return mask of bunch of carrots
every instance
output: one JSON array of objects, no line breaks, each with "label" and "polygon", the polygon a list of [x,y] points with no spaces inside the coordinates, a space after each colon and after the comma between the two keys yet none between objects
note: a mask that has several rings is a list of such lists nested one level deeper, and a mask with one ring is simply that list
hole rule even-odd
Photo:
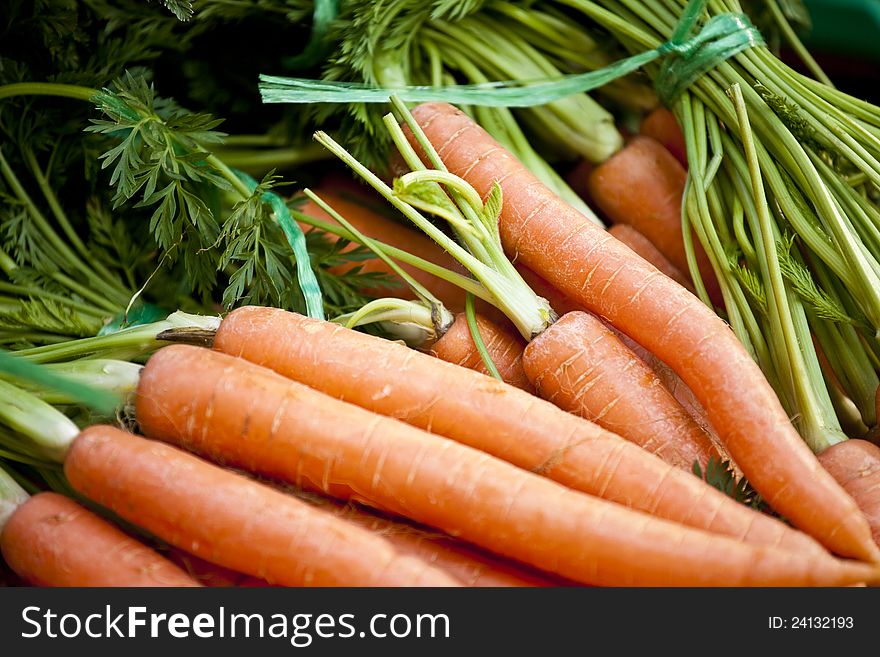
[{"label": "bunch of carrots", "polygon": [[[296,217],[389,253],[420,253],[409,262],[430,261],[448,280],[439,284],[412,265],[390,267],[429,296],[434,340],[423,350],[327,321],[269,307],[241,307],[199,333],[203,345],[155,345],[181,335],[154,334],[146,364],[131,375],[136,434],[108,423],[68,431],[38,458],[61,466],[71,494],[29,493],[11,476],[3,476],[0,548],[7,563],[26,582],[47,585],[265,585],[436,586],[489,585],[709,586],[872,585],[880,580],[876,495],[866,481],[878,472],[842,459],[826,470],[798,436],[766,381],[727,327],[686,289],[686,280],[658,258],[646,238],[604,232],[538,182],[469,118],[450,106],[434,104],[399,113],[412,172],[446,185],[441,217],[497,216],[499,230],[468,248],[484,258],[444,253],[438,245],[351,202],[313,194]],[[721,455],[735,462],[777,517],[740,503],[691,473],[694,463],[705,469]],[[411,187],[374,186],[411,213],[433,190]],[[476,334],[466,327],[472,291],[482,296]],[[18,428],[24,434],[53,408],[37,398],[29,408],[35,420]],[[385,322],[406,324],[388,305],[377,317]],[[448,282],[462,282],[464,269],[474,274],[466,294]],[[505,303],[503,293],[537,305]],[[498,254],[513,253],[516,267]]]},{"label": "bunch of carrots", "polygon": [[[246,302],[221,317],[173,313],[167,319],[83,339],[56,340],[0,356],[0,555],[18,582],[48,586],[880,586],[880,449],[877,445],[880,390],[874,375],[854,385],[830,365],[823,372],[841,410],[848,388],[862,388],[857,423],[819,448],[800,435],[779,387],[737,332],[718,313],[730,296],[713,254],[704,251],[681,216],[692,187],[687,156],[699,150],[667,109],[653,110],[619,150],[604,161],[576,166],[566,182],[522,160],[469,114],[443,101],[408,106],[393,96],[378,140],[397,149],[380,175],[353,157],[364,144],[342,144],[320,130],[314,136],[327,157],[337,157],[365,186],[335,179],[282,200],[267,179],[234,204],[227,233],[238,244],[277,221],[285,238],[317,237],[330,254],[372,252],[320,270],[319,275],[363,283],[363,307],[327,319],[316,279],[309,296],[302,281],[310,266],[275,244],[277,265],[290,264],[307,299],[304,313]],[[231,259],[220,268],[245,280],[248,270]],[[702,173],[713,165],[690,158]],[[872,387],[877,409],[865,408]],[[269,248],[256,236],[253,252]],[[246,184],[226,166],[227,179]],[[503,15],[516,10],[491,3]]]}]

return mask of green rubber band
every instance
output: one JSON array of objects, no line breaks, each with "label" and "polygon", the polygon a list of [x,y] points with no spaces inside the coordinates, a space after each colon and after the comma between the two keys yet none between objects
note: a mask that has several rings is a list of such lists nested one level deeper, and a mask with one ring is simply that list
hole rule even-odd
[{"label": "green rubber band", "polygon": [[597,71],[533,80],[512,80],[446,87],[424,86],[407,86],[396,88],[385,88],[361,83],[328,81],[260,75],[260,90],[263,103],[387,103],[392,94],[409,103],[438,101],[461,105],[474,105],[492,107],[531,107],[548,104],[574,94],[592,91],[633,72],[660,58],[665,60],[656,84],[660,98],[669,105],[703,74],[727,59],[746,49],[765,44],[757,29],[744,14],[726,13],[710,18],[698,33],[693,34],[705,8],[707,0],[691,0],[685,9],[671,39],[658,47],[621,60]]},{"label": "green rubber band", "polygon": [[[311,263],[304,234],[298,223],[294,221],[285,201],[277,194],[267,191],[262,194],[261,199],[271,207],[280,226],[294,254],[297,273],[297,279],[306,303],[307,315],[312,318],[325,319],[321,290],[314,272],[311,267]],[[258,182],[243,171],[233,170],[236,176],[246,184],[252,192],[256,189]]]},{"label": "green rubber band", "polygon": [[665,57],[655,84],[659,97],[667,106],[671,106],[678,97],[703,75],[720,63],[749,48],[765,44],[757,29],[745,14],[727,13],[710,18],[696,34],[692,35],[706,0],[691,0],[684,11],[671,40],[659,47],[670,55]]}]

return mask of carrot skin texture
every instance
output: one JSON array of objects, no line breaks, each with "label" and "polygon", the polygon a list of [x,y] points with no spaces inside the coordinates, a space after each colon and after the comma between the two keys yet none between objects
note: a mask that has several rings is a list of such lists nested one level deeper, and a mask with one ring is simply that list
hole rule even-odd
[{"label": "carrot skin texture", "polygon": [[513,562],[505,561],[487,553],[480,552],[464,543],[446,535],[427,528],[421,528],[410,523],[381,516],[350,504],[342,504],[321,496],[318,503],[321,508],[329,508],[340,517],[381,535],[403,553],[410,554],[448,573],[467,587],[529,587],[571,585],[563,580],[550,579],[545,573],[533,572]]},{"label": "carrot skin texture", "polygon": [[[522,357],[527,344],[519,334],[478,315],[476,319],[478,329],[488,352],[503,381],[532,394],[535,390],[523,370]],[[464,314],[459,314],[444,335],[432,345],[431,352],[436,358],[485,374],[489,374],[475,345]]]},{"label": "carrot skin texture", "polygon": [[686,169],[688,165],[686,144],[682,130],[672,112],[664,107],[660,106],[647,115],[640,124],[640,134],[654,139],[663,145],[682,165]]},{"label": "carrot skin texture", "polygon": [[[615,223],[629,224],[641,233],[681,272],[690,272],[684,248],[682,221],[682,205],[687,173],[677,160],[660,143],[648,137],[636,136],[620,151],[596,168],[590,176],[589,185],[595,206]],[[694,246],[700,273],[710,296],[716,304],[723,300],[712,266],[699,241],[695,239]]]},{"label": "carrot skin texture", "polygon": [[162,551],[163,555],[178,566],[204,587],[265,587],[270,586],[266,581],[220,566],[195,556],[179,548],[172,547]]},{"label": "carrot skin texture", "polygon": [[199,583],[167,559],[69,498],[52,492],[43,492],[32,497],[14,512],[0,535],[3,558],[20,577],[34,585],[56,587],[198,587]]},{"label": "carrot skin texture", "polygon": [[620,222],[609,227],[608,232],[662,272],[693,293],[693,288],[688,278],[679,268],[672,264],[648,238],[631,226]]},{"label": "carrot skin texture", "polygon": [[852,498],[828,474],[796,432],[769,383],[728,326],[693,295],[641,259],[633,259],[631,251],[558,198],[467,116],[448,104],[432,103],[415,107],[413,113],[451,172],[465,178],[482,194],[488,194],[493,182],[498,181],[505,197],[499,226],[505,249],[514,260],[520,260],[562,292],[611,323],[667,363],[697,395],[721,441],[750,482],[775,510],[840,555],[880,562],[880,550],[873,542],[867,521]]},{"label": "carrot skin texture", "polygon": [[280,309],[242,306],[225,317],[214,339],[214,349],[269,367],[290,378],[367,409],[453,439],[574,488],[684,524],[752,542],[784,546],[796,551],[825,552],[814,540],[772,518],[748,509],[700,480],[673,467],[622,438],[534,396],[473,371],[449,364],[398,344]]},{"label": "carrot skin texture", "polygon": [[95,425],[84,430],[75,440],[65,461],[65,472],[72,486],[84,495],[175,546],[221,566],[262,579],[271,584],[290,586],[458,586],[456,581],[419,560],[398,554],[386,541],[274,489],[207,462],[168,445],[138,437],[108,426]]},{"label": "carrot skin texture", "polygon": [[437,528],[499,554],[582,583],[601,585],[650,585],[709,586],[850,584],[872,579],[879,573],[869,565],[746,543],[663,520],[567,488],[471,448],[340,401],[247,361],[196,347],[177,345],[162,349],[150,358],[141,378],[136,405],[139,422],[146,433],[244,469],[337,497],[367,503]]},{"label": "carrot skin texture", "polygon": [[523,356],[523,367],[541,397],[568,411],[592,421],[636,444],[670,464],[690,473],[696,461],[704,471],[710,458],[719,456],[712,444],[709,436],[678,403],[653,371],[596,318],[585,312],[572,312],[565,315],[528,345]]},{"label": "carrot skin texture", "polygon": [[880,447],[868,441],[856,439],[850,439],[827,448],[818,456],[822,464],[843,487],[849,492],[859,505],[869,522],[875,542],[880,546]]},{"label": "carrot skin texture", "polygon": [[[693,393],[671,368],[649,351],[607,322],[603,322],[632,352],[649,366],[679,403],[691,416],[697,424],[710,434],[716,450],[722,447],[709,422],[706,413]],[[552,308],[562,315],[575,311],[587,312],[585,308],[570,299],[521,263],[515,267],[528,285],[538,294],[548,300]]]}]

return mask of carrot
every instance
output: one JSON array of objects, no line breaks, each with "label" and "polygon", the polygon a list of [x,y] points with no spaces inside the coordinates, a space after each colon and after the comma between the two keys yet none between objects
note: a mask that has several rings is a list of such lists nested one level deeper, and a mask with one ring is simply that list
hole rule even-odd
[{"label": "carrot", "polygon": [[0,533],[0,548],[7,563],[19,576],[33,585],[59,587],[145,587],[168,586],[195,587],[200,585],[178,567],[124,532],[67,497],[51,492],[44,492],[33,496],[16,509]]},{"label": "carrot", "polygon": [[551,285],[547,280],[540,276],[520,262],[516,264],[516,269],[531,289],[538,295],[547,299],[551,306],[559,315],[563,315],[568,312],[576,310],[583,311],[583,307]]},{"label": "carrot", "polygon": [[[647,137],[637,136],[615,155],[595,169],[589,179],[589,185],[595,206],[614,222],[628,224],[640,232],[681,272],[690,272],[683,241],[681,205],[687,174],[679,162],[659,142]],[[719,287],[710,263],[699,242],[695,240],[694,244],[700,273],[711,298],[716,301],[721,299]]]},{"label": "carrot", "polygon": [[466,115],[448,104],[434,103],[418,106],[413,113],[451,172],[469,181],[484,196],[497,181],[505,197],[500,219],[500,233],[507,252],[539,274],[559,290],[614,325],[667,363],[698,396],[723,444],[754,487],[773,508],[838,554],[876,561],[880,560],[880,550],[873,542],[868,524],[855,502],[823,468],[796,431],[762,372],[723,320],[682,287],[659,272],[604,231],[586,221],[549,190]]},{"label": "carrot", "polygon": [[329,508],[340,517],[381,535],[403,553],[410,554],[448,573],[468,587],[511,587],[558,586],[565,583],[509,561],[505,561],[470,546],[446,534],[402,520],[395,519],[372,512],[363,507],[350,503],[343,504],[322,496],[314,496],[313,502],[322,508]]},{"label": "carrot", "polygon": [[[671,368],[649,351],[607,322],[603,322],[623,343],[653,371],[666,388],[701,428],[709,434],[716,450],[725,452],[709,422],[705,411],[690,389]],[[544,279],[521,263],[517,265],[517,270],[526,282],[535,292],[549,301],[551,306],[561,314],[576,311],[587,312],[584,307],[578,304],[552,286]]]},{"label": "carrot", "polygon": [[659,251],[648,239],[632,226],[621,223],[610,226],[608,232],[662,272],[689,290],[694,291],[688,278]]},{"label": "carrot", "polygon": [[[599,320],[589,315],[579,320],[579,331],[575,336],[569,330],[564,338],[556,333],[565,329],[554,329],[551,336],[541,341],[541,347],[528,346],[517,336],[510,335],[499,350],[495,333],[481,329],[491,355],[504,381],[529,392],[537,392],[544,398],[562,408],[594,422],[655,454],[668,463],[690,472],[697,461],[704,469],[711,456],[719,457],[705,414],[690,392],[670,370],[652,355],[612,327],[607,327]],[[444,336],[433,348],[433,354],[444,360],[488,374],[462,320],[457,331],[450,329],[454,342]],[[519,270],[536,293],[548,299],[554,308],[563,307],[568,314],[577,307],[537,275],[523,267]],[[546,350],[547,345],[568,338],[586,342],[585,349],[560,363],[561,349]],[[531,370],[528,376],[522,364],[524,352],[533,353]],[[679,403],[679,396],[688,404],[687,408]]]},{"label": "carrot", "polygon": [[867,518],[872,530],[874,541],[880,546],[880,448],[867,440],[850,439],[831,446],[819,454],[819,461],[857,502]]},{"label": "carrot", "polygon": [[165,444],[140,438],[109,426],[95,425],[84,430],[73,442],[65,462],[65,474],[75,490],[172,545],[224,567],[284,586],[439,586],[458,585],[452,578],[419,560],[398,553],[385,540],[270,487],[218,467]]},{"label": "carrot", "polygon": [[[225,317],[214,339],[214,349],[261,364],[315,389],[473,447],[574,488],[684,524],[752,542],[784,546],[797,551],[823,551],[812,539],[765,515],[752,511],[694,477],[677,469],[623,439],[534,396],[473,371],[451,365],[392,342],[282,310],[258,307],[241,307]],[[332,357],[341,353],[359,354],[357,359]]]},{"label": "carrot", "polygon": [[[840,585],[872,580],[879,575],[873,566],[813,553],[799,554],[787,550],[748,543],[690,528],[574,491],[461,444],[342,402],[245,360],[182,344],[162,349],[150,358],[141,377],[136,400],[137,420],[148,435],[173,442],[225,463],[339,498],[363,502],[437,528],[496,553],[582,583],[602,585]],[[171,471],[165,477],[186,480],[187,490],[193,483],[189,473]],[[247,537],[265,551],[267,542]],[[373,364],[366,360],[361,369],[367,373]],[[106,462],[115,460],[106,452],[99,455]],[[215,497],[217,488],[206,486]]]},{"label": "carrot", "polygon": [[662,144],[686,169],[688,165],[686,144],[683,133],[673,113],[663,106],[659,106],[642,119],[640,126],[640,134],[654,139]]},{"label": "carrot", "polygon": [[265,587],[269,585],[266,581],[220,566],[195,556],[181,549],[173,547],[169,547],[162,551],[165,556],[202,585],[208,587]]},{"label": "carrot", "polygon": [[[676,401],[652,370],[597,319],[588,313],[570,312],[530,343],[525,350],[523,362],[526,373],[542,397],[627,439],[675,466],[690,472],[697,461],[704,471],[710,457],[719,458],[709,436]],[[583,344],[583,347],[574,357],[570,357],[566,344]]]},{"label": "carrot", "polygon": [[565,176],[565,181],[578,196],[579,196],[590,204],[588,180],[590,175],[597,165],[586,159],[580,159],[577,163]]},{"label": "carrot", "polygon": [[[477,325],[487,350],[503,381],[528,392],[533,392],[533,388],[525,374],[522,364],[522,358],[526,343],[518,334],[506,329],[483,317],[477,315]],[[474,343],[466,318],[463,314],[459,314],[454,322],[442,337],[433,344],[431,351],[433,355],[445,361],[487,374],[487,370]]]}]

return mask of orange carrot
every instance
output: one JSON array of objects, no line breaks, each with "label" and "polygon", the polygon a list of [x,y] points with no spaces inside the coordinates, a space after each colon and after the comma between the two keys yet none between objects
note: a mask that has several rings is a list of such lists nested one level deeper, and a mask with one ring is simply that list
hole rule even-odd
[{"label": "orange carrot", "polygon": [[623,223],[610,226],[608,232],[662,272],[689,290],[694,291],[688,278],[659,251],[648,239],[632,226]]},{"label": "orange carrot", "polygon": [[33,496],[16,509],[0,533],[0,548],[7,563],[21,577],[33,585],[57,587],[197,587],[198,583],[175,565],[121,530],[70,499],[52,492],[44,492]]},{"label": "orange carrot", "polygon": [[613,332],[630,351],[647,365],[684,410],[688,413],[693,420],[709,437],[715,449],[723,459],[729,462],[732,460],[711,425],[705,410],[693,392],[669,366],[639,344],[608,323],[602,322],[606,327]]},{"label": "orange carrot", "polygon": [[596,166],[593,162],[582,158],[565,176],[566,182],[576,194],[590,204],[588,180],[590,175]]},{"label": "orange carrot", "polygon": [[[642,348],[642,355],[651,359],[650,364],[638,356],[620,333],[587,313],[573,312],[565,315],[556,326],[527,347],[519,335],[503,334],[481,323],[481,333],[503,381],[529,392],[537,392],[545,399],[633,442],[676,467],[691,471],[695,462],[705,469],[710,457],[720,458],[703,411],[687,389],[668,368]],[[444,360],[488,374],[462,316],[451,329],[432,349],[433,354]],[[558,344],[559,340],[584,342],[583,349],[573,356]],[[689,409],[684,408],[666,385],[667,381],[689,404]],[[655,372],[654,367],[665,369],[663,379]],[[536,292],[544,297],[546,282]],[[524,361],[529,361],[528,377],[523,365]]]},{"label": "orange carrot", "polygon": [[[478,329],[488,352],[504,382],[531,393],[534,389],[523,371],[522,358],[526,343],[518,333],[508,330],[481,316],[477,316]],[[487,370],[474,343],[466,318],[463,314],[459,314],[454,322],[442,337],[433,344],[431,351],[433,355],[445,361],[487,374]]]},{"label": "orange carrot", "polygon": [[343,504],[322,496],[313,496],[313,502],[322,508],[330,508],[340,517],[381,535],[403,553],[410,554],[450,574],[467,587],[509,587],[560,586],[565,581],[550,579],[547,575],[501,559],[472,547],[443,533],[405,521],[383,516],[351,503]]},{"label": "orange carrot", "polygon": [[[466,179],[480,194],[487,195],[495,181],[502,187],[504,202],[500,219],[501,238],[507,252],[539,274],[559,290],[614,325],[671,366],[696,394],[724,445],[754,487],[775,510],[840,554],[880,562],[880,549],[874,544],[868,524],[855,502],[824,469],[796,431],[762,372],[724,321],[681,286],[659,272],[603,230],[589,222],[549,190],[520,163],[466,115],[448,104],[434,103],[418,106],[413,113],[451,172]],[[667,191],[661,200],[673,209],[676,204]],[[639,198],[653,198],[646,188]],[[634,185],[628,183],[625,192],[631,194]],[[659,247],[648,231],[641,230]]]},{"label": "orange carrot", "polygon": [[659,106],[645,117],[640,124],[640,134],[654,139],[662,144],[686,169],[688,165],[686,144],[683,133],[673,113],[665,107]]},{"label": "orange carrot", "polygon": [[520,262],[516,264],[516,269],[531,289],[538,295],[547,299],[550,305],[560,316],[572,311],[581,311],[585,310],[582,306],[561,292],[540,276]]},{"label": "orange carrot", "polygon": [[864,440],[850,439],[825,449],[818,457],[821,463],[831,474],[854,498],[866,516],[871,527],[875,542],[880,546],[880,447]]},{"label": "orange carrot", "polygon": [[[747,508],[689,474],[682,472],[623,439],[534,396],[473,371],[451,365],[392,342],[282,310],[257,307],[242,307],[227,315],[213,340],[215,349],[258,363],[325,393],[485,451],[525,469],[537,472],[570,487],[685,524],[753,542],[784,546],[799,551],[823,551],[812,539],[769,517]],[[357,358],[337,358],[332,354],[358,354]]]},{"label": "orange carrot", "polygon": [[400,554],[385,540],[270,487],[218,467],[172,447],[129,434],[109,426],[95,425],[84,430],[74,441],[65,461],[65,473],[72,486],[85,496],[175,546],[211,562],[283,586],[431,586],[458,585],[452,578],[419,560]]},{"label": "orange carrot", "polygon": [[[582,583],[601,585],[841,585],[874,580],[880,573],[872,566],[813,553],[804,554],[748,543],[690,528],[574,491],[471,448],[348,404],[239,358],[182,344],[158,350],[149,360],[140,379],[136,402],[137,421],[147,434],[176,443],[226,463],[337,497],[361,501],[440,529],[496,553]],[[195,485],[189,471],[170,470],[164,477],[182,481],[188,491],[205,489],[218,498],[216,487]],[[119,465],[110,450],[89,450],[95,453],[91,461],[109,461],[103,474],[117,480]],[[269,541],[246,537],[265,555]],[[239,499],[227,498],[221,504],[242,507]],[[278,524],[278,507],[272,506],[273,524]],[[367,373],[373,364],[366,360],[361,368]]]},{"label": "orange carrot", "polygon": [[[589,181],[591,196],[596,207],[614,222],[630,225],[641,233],[681,272],[690,272],[684,248],[682,225],[682,201],[687,174],[683,167],[662,145],[649,137],[637,136],[620,151],[594,170]],[[701,276],[712,299],[720,300],[720,289],[709,261],[699,242],[695,240],[694,244]]]},{"label": "orange carrot", "polygon": [[[635,443],[669,463],[690,472],[696,461],[704,471],[710,457],[719,458],[709,436],[677,402],[652,370],[597,319],[588,313],[570,312],[528,344],[523,357],[523,367],[541,397]],[[583,346],[573,357],[566,345],[575,343]]]},{"label": "orange carrot", "polygon": [[[729,460],[708,420],[706,413],[694,394],[673,370],[653,354],[609,323],[603,322],[632,352],[650,367],[663,384],[700,427],[709,434],[716,449],[722,452],[722,456]],[[520,263],[516,267],[520,274],[532,290],[549,301],[550,305],[560,314],[576,311],[587,312],[584,307],[578,304],[552,286],[544,279]]]},{"label": "orange carrot", "polygon": [[269,585],[266,581],[223,567],[200,558],[178,548],[169,547],[162,551],[165,556],[203,586],[210,587],[265,587]]}]

